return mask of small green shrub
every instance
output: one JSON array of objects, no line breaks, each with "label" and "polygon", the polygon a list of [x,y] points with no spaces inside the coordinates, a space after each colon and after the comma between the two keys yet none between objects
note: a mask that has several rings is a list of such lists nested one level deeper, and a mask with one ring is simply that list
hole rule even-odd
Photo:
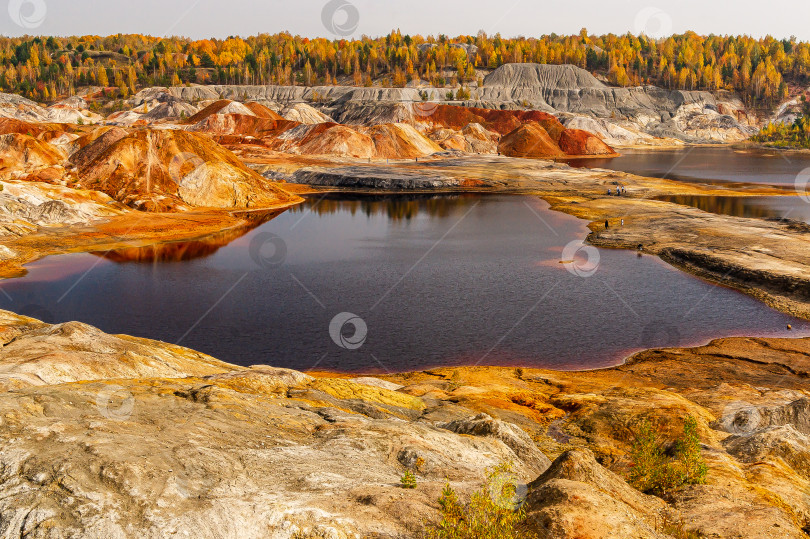
[{"label": "small green shrub", "polygon": [[534,533],[519,529],[526,517],[525,510],[520,500],[516,500],[517,486],[511,473],[511,463],[504,463],[488,471],[486,482],[481,489],[472,494],[469,503],[462,503],[453,488],[447,482],[439,499],[440,511],[440,521],[427,525],[421,535],[425,539],[538,539]]},{"label": "small green shrub", "polygon": [[707,473],[708,469],[705,461],[702,456],[699,436],[697,432],[697,420],[690,415],[685,418],[684,427],[684,437],[677,442],[676,456],[684,479],[684,484],[701,484],[705,483]]},{"label": "small green shrub", "polygon": [[658,482],[660,474],[666,463],[666,459],[660,446],[656,432],[652,424],[648,420],[644,420],[638,425],[634,443],[631,450],[630,456],[632,464],[629,480],[630,484],[640,491],[645,492],[651,491]]},{"label": "small green shrub", "polygon": [[400,480],[401,486],[407,489],[414,489],[417,487],[417,483],[415,475],[410,470],[406,470]]},{"label": "small green shrub", "polygon": [[683,520],[674,518],[670,515],[664,515],[661,521],[656,522],[656,531],[672,537],[676,539],[701,539],[701,535],[697,532],[688,530],[685,529],[685,524]]},{"label": "small green shrub", "polygon": [[675,442],[675,454],[672,459],[666,455],[653,425],[646,419],[639,424],[630,456],[632,464],[629,479],[630,484],[642,492],[658,495],[665,495],[687,484],[700,484],[705,482],[707,467],[701,453],[700,442],[697,432],[697,420],[691,414],[684,419],[684,436]]}]

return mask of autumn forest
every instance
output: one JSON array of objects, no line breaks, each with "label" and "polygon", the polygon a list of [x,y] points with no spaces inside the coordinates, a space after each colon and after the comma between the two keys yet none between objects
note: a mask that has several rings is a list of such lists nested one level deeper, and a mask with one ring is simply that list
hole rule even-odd
[{"label": "autumn forest", "polygon": [[620,86],[652,84],[672,89],[732,90],[738,92],[749,106],[769,106],[791,94],[791,89],[806,82],[810,73],[810,43],[795,40],[757,39],[745,36],[700,36],[692,32],[659,40],[630,34],[593,36],[584,29],[577,35],[506,39],[480,32],[475,36],[411,36],[395,31],[384,37],[349,40],[310,39],[286,33],[194,41],[186,38],[158,38],[141,35],[0,38],[0,90],[20,94],[45,103],[74,93],[79,86],[103,86],[110,98],[123,98],[146,86],[187,84],[376,85],[401,87],[414,80],[424,80],[435,86],[474,86],[481,83],[483,72],[509,62],[571,63],[603,76],[610,83]]}]

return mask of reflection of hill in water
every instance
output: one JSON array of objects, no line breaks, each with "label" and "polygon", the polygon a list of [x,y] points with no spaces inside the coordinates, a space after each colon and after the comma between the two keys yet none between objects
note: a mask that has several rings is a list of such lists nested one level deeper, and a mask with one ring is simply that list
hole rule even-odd
[{"label": "reflection of hill in water", "polygon": [[468,207],[471,202],[481,196],[476,194],[430,195],[425,194],[413,195],[357,195],[330,194],[320,197],[308,197],[306,202],[290,209],[289,211],[302,213],[311,212],[321,215],[332,214],[340,212],[347,212],[353,215],[360,213],[370,216],[383,216],[395,221],[411,220],[421,213],[434,217],[444,218],[452,215],[462,208]]},{"label": "reflection of hill in water", "polygon": [[117,263],[127,263],[131,262],[140,263],[171,262],[185,261],[210,256],[222,247],[244,235],[255,228],[279,215],[283,210],[264,212],[244,212],[241,216],[247,221],[244,225],[231,228],[196,240],[160,243],[139,247],[116,249],[104,252],[97,252],[91,253]]},{"label": "reflection of hill in water", "polygon": [[711,213],[740,217],[757,218],[763,219],[781,217],[781,212],[746,197],[722,196],[678,195],[660,196],[655,199],[693,207]]}]

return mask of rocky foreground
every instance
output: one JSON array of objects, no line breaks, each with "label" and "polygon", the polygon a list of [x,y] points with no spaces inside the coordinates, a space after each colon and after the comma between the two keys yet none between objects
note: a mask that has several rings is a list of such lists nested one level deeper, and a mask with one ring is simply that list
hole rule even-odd
[{"label": "rocky foreground", "polygon": [[[52,325],[0,311],[0,458],[0,532],[6,537],[413,537],[437,515],[437,499],[446,480],[463,496],[481,487],[487,468],[510,461],[527,516],[524,527],[543,538],[682,538],[687,531],[707,537],[804,538],[810,529],[810,340],[725,338],[700,348],[646,351],[614,369],[575,373],[491,367],[443,369],[370,378],[299,372],[263,365],[241,368],[179,346],[125,336],[112,336],[79,322]],[[708,472],[706,484],[686,486],[662,498],[640,493],[627,484],[630,442],[642,418],[654,423],[663,442],[675,440],[687,415],[695,416]],[[409,469],[418,478],[415,490],[400,488],[399,479]]]}]

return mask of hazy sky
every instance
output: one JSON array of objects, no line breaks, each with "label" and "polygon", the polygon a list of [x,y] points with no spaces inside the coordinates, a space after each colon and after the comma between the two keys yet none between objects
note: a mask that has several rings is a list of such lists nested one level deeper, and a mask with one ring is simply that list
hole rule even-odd
[{"label": "hazy sky", "polygon": [[303,35],[335,37],[385,34],[397,27],[408,34],[475,34],[480,28],[491,34],[498,32],[505,36],[575,33],[585,26],[592,33],[644,32],[652,36],[693,30],[699,33],[769,35],[781,38],[793,35],[810,41],[810,0],[793,0],[770,2],[747,0],[684,0],[664,2],[653,0],[578,0],[568,1],[494,0],[287,0],[136,0],[125,2],[110,0],[1,0],[9,9],[0,12],[0,33],[7,35],[37,34],[64,35],[139,33],[161,36],[180,35],[201,38],[276,32],[284,30]]}]

